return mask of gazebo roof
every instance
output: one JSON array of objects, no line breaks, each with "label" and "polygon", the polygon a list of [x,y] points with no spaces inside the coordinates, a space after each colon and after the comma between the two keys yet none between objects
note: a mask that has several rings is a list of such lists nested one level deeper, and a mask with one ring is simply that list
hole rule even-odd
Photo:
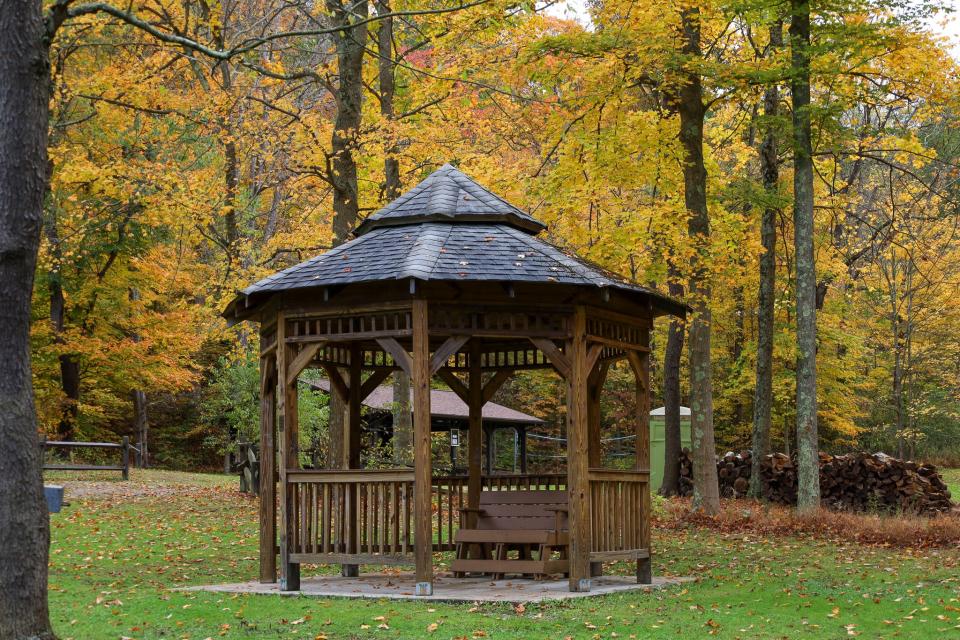
[{"label": "gazebo roof", "polygon": [[653,290],[632,283],[619,276],[536,237],[545,225],[484,188],[448,163],[391,203],[364,220],[356,230],[354,239],[327,252],[265,278],[241,291],[224,312],[225,317],[232,319],[244,316],[267,297],[278,292],[332,286],[412,279],[425,281],[553,283],[603,289],[607,288],[648,296],[654,308],[663,313],[684,314],[684,305]]},{"label": "gazebo roof", "polygon": [[448,162],[420,183],[365,219],[354,232],[357,237],[374,228],[432,221],[480,222],[485,223],[503,222],[535,235],[546,228],[544,224],[481,186]]}]

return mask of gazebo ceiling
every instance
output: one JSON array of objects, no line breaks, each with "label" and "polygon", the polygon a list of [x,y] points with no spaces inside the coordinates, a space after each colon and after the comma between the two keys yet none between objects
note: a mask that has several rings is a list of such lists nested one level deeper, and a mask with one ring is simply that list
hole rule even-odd
[{"label": "gazebo ceiling", "polygon": [[248,317],[266,299],[279,292],[355,284],[406,280],[457,282],[520,282],[548,285],[559,284],[603,290],[608,288],[645,297],[657,312],[683,315],[685,306],[653,290],[629,282],[621,277],[536,237],[545,225],[482,187],[448,163],[391,203],[362,222],[356,230],[354,239],[323,254],[267,277],[241,291],[224,311],[224,316],[232,320]]}]

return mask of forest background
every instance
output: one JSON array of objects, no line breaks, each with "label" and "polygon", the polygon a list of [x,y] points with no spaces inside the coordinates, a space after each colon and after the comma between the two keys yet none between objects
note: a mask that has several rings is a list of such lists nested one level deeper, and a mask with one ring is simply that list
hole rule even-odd
[{"label": "forest background", "polygon": [[[548,239],[636,282],[686,298],[694,255],[705,262],[710,285],[714,415],[718,448],[749,448],[755,403],[761,256],[774,255],[771,448],[795,450],[796,358],[788,4],[758,0],[687,2],[626,1],[589,3],[579,22],[555,16],[544,3],[481,0],[435,14],[423,0],[314,3],[272,0],[140,0],[129,11],[156,30],[227,49],[258,43],[244,54],[219,61],[95,11],[64,23],[51,52],[54,85],[50,129],[51,182],[33,303],[32,348],[37,411],[44,434],[57,439],[147,441],[151,464],[180,468],[214,467],[237,439],[254,439],[257,421],[256,333],[243,326],[229,327],[218,315],[238,288],[339,244],[359,220],[448,161],[548,225]],[[860,448],[960,464],[960,138],[955,117],[960,99],[957,63],[935,23],[945,7],[923,3],[833,1],[813,3],[812,50],[818,408],[821,449],[832,451]],[[678,76],[698,75],[704,91],[703,147],[710,231],[703,246],[691,241],[683,178],[685,154],[678,140]],[[565,406],[559,381],[551,375],[525,373],[504,386],[495,400],[545,419],[544,435],[562,435]],[[629,432],[628,372],[611,371],[602,412],[607,435]],[[305,451],[321,450],[329,413],[322,396],[303,394]],[[669,322],[662,321],[653,335],[653,406],[661,405]],[[699,52],[684,50],[683,18],[695,10],[701,30]],[[687,366],[681,367],[681,401],[689,391]],[[351,25],[334,33],[312,33],[332,24]]]}]

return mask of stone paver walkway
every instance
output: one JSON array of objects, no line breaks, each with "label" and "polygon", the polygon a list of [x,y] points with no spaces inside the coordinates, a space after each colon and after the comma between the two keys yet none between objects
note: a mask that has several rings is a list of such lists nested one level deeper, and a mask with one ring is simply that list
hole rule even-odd
[{"label": "stone paver walkway", "polygon": [[367,574],[357,578],[346,578],[339,576],[323,576],[302,578],[300,591],[280,592],[277,584],[264,584],[254,581],[249,582],[191,587],[185,589],[232,593],[298,595],[322,597],[375,598],[468,602],[498,602],[521,603],[588,597],[630,591],[647,591],[688,582],[692,578],[656,577],[652,585],[637,585],[635,578],[624,576],[605,576],[593,578],[590,592],[569,592],[567,579],[551,580],[513,579],[495,580],[479,577],[457,578],[447,575],[435,576],[433,596],[416,596],[414,592],[415,582],[413,576],[408,574]]}]

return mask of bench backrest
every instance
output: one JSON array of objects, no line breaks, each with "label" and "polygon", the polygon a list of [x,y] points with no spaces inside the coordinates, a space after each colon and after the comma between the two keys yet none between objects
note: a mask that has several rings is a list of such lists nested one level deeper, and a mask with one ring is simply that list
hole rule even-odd
[{"label": "bench backrest", "polygon": [[[481,491],[479,505],[482,510],[477,519],[477,529],[516,530],[554,530],[558,523],[557,512],[552,508],[560,507],[565,509],[569,503],[567,490],[536,490],[532,491]],[[567,518],[565,512],[560,512],[559,530],[567,530]]]}]

